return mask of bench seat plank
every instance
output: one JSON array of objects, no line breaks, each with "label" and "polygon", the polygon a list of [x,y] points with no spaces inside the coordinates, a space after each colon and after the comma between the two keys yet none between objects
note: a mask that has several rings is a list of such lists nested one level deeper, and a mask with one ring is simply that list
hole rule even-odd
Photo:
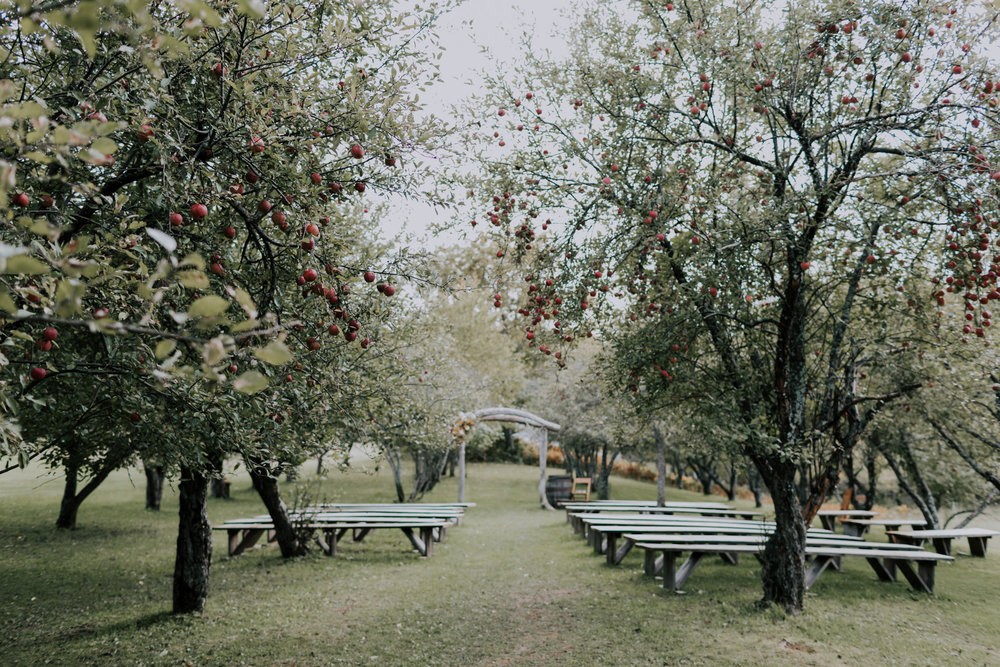
[{"label": "bench seat plank", "polygon": [[966,538],[972,555],[976,557],[985,557],[987,552],[987,543],[990,537],[1000,535],[1000,531],[978,528],[962,528],[956,529],[917,530],[901,531],[887,531],[887,535],[894,540],[921,547],[925,540],[930,539],[938,553],[946,555],[951,555],[951,541],[955,539]]},{"label": "bench seat plank", "polygon": [[[952,561],[951,557],[916,549],[901,549],[867,548],[818,545],[806,545],[805,554],[814,558],[806,573],[806,588],[810,587],[824,570],[838,558],[849,556],[859,556],[865,558],[881,580],[894,581],[894,567],[901,571],[914,589],[932,594],[934,583],[934,565],[941,561]],[[650,552],[661,552],[663,561],[662,567],[664,587],[679,591],[702,558],[707,554],[734,553],[751,553],[759,556],[762,551],[760,544],[720,544],[707,541],[701,544],[662,542],[635,542],[636,546],[646,550],[647,554],[644,560],[644,570],[655,572],[655,565],[649,556]],[[683,552],[689,552],[690,556],[680,569],[676,568],[676,557]],[[918,562],[918,570],[913,569],[912,563]]]}]

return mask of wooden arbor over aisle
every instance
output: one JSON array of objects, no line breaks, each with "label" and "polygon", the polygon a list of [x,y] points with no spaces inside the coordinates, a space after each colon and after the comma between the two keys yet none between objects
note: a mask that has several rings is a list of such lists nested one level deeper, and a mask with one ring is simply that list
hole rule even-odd
[{"label": "wooden arbor over aisle", "polygon": [[[540,471],[539,494],[542,506],[546,509],[554,509],[548,501],[545,492],[548,433],[560,431],[560,425],[546,420],[532,413],[522,410],[510,408],[499,407],[480,409],[473,413],[473,418],[477,421],[493,421],[514,423],[535,429],[539,436],[539,463]],[[460,468],[459,485],[459,502],[464,502],[465,454],[465,446],[463,441],[460,447],[459,464]]]}]

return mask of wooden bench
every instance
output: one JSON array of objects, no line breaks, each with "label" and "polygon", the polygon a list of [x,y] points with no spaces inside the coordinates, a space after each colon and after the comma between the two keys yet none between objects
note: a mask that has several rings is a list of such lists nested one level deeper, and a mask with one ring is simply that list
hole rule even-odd
[{"label": "wooden bench", "polygon": [[896,541],[921,547],[926,540],[931,540],[937,553],[945,555],[951,555],[951,541],[954,539],[967,538],[971,555],[978,557],[985,557],[987,550],[987,542],[990,537],[1000,535],[1000,532],[992,530],[979,528],[962,528],[960,529],[920,530],[902,531],[887,531],[887,535]]},{"label": "wooden bench", "polygon": [[765,523],[759,515],[755,516],[753,521],[723,515],[695,516],[684,512],[676,513],[641,514],[633,513],[629,514],[623,513],[609,515],[593,513],[570,513],[569,521],[575,532],[583,535],[588,525],[603,522],[670,522],[709,523],[713,522],[736,523],[747,525],[760,525]]},{"label": "wooden bench", "polygon": [[[629,512],[633,513],[644,512],[658,507],[655,501],[644,501],[630,500],[626,501],[610,500],[595,500],[575,502],[569,499],[560,505],[567,511],[567,522],[571,513]],[[699,502],[677,501],[665,503],[663,508],[680,509],[702,508],[713,509],[728,509],[729,505],[719,502]]]},{"label": "wooden bench", "polygon": [[837,518],[845,518],[850,519],[854,518],[869,519],[877,515],[875,512],[867,510],[834,509],[830,510],[819,510],[816,514],[821,523],[822,527],[832,531],[835,530]]},{"label": "wooden bench", "polygon": [[[328,556],[336,555],[338,542],[348,531],[352,531],[354,541],[360,542],[371,530],[391,528],[400,529],[423,557],[431,557],[435,529],[439,540],[443,538],[445,529],[454,522],[449,519],[402,517],[367,517],[353,518],[349,517],[345,519],[324,518],[294,523],[296,528],[308,530],[313,534],[319,545]],[[255,545],[264,534],[268,533],[268,543],[274,542],[274,524],[269,518],[265,520],[236,520],[227,522],[213,529],[226,530],[228,537],[228,553],[230,557],[236,556]],[[419,536],[415,535],[414,530],[419,530]]]},{"label": "wooden bench", "polygon": [[[610,563],[617,564],[625,557],[637,540],[631,539],[624,540],[621,546],[617,545],[618,539],[627,534],[642,534],[700,535],[709,540],[718,535],[746,535],[767,537],[774,531],[774,526],[755,524],[747,525],[743,521],[738,525],[714,524],[710,525],[702,524],[658,524],[654,523],[642,524],[635,523],[595,525],[591,526],[593,536],[590,542],[596,553],[605,553]],[[828,536],[834,534],[820,529],[809,530],[806,535],[821,535]],[[860,539],[847,536],[847,539],[856,540]]]},{"label": "wooden bench", "polygon": [[922,519],[887,518],[885,519],[842,519],[841,523],[843,524],[845,533],[857,535],[864,535],[871,528],[877,526],[884,527],[886,531],[897,531],[903,526],[911,526],[915,529],[926,525],[926,521]]},{"label": "wooden bench", "polygon": [[[856,556],[865,558],[881,581],[895,581],[897,570],[901,572],[914,589],[921,592],[933,593],[934,581],[934,568],[937,562],[954,560],[949,556],[925,551],[921,549],[888,549],[880,545],[871,547],[812,545],[806,543],[805,554],[813,559],[805,573],[805,587],[810,588],[822,573],[838,558]],[[760,557],[764,545],[752,544],[727,544],[709,541],[699,544],[668,542],[636,542],[636,546],[645,550],[644,567],[647,574],[655,575],[657,553],[662,554],[661,569],[664,587],[679,592],[697,565],[706,555],[729,553],[749,553]],[[689,557],[680,567],[676,567],[676,559],[682,552],[689,552]],[[913,568],[913,562],[917,562],[917,569]]]}]

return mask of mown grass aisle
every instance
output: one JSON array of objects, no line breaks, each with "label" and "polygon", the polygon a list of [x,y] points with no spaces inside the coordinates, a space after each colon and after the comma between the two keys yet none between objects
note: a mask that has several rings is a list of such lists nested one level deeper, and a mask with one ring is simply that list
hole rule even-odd
[{"label": "mown grass aisle", "polygon": [[[217,535],[209,603],[201,618],[175,618],[168,616],[177,502],[170,496],[159,516],[142,511],[142,488],[133,488],[125,474],[116,476],[82,507],[79,531],[58,534],[52,527],[58,503],[58,483],[39,484],[36,471],[2,479],[0,550],[0,656],[9,665],[61,664],[232,665],[356,665],[775,664],[992,663],[1000,653],[1000,624],[994,602],[1000,590],[1000,557],[966,558],[939,570],[936,598],[911,593],[904,583],[879,584],[865,563],[847,562],[844,573],[826,573],[807,599],[806,613],[793,619],[751,609],[759,594],[758,569],[751,558],[732,568],[714,560],[700,565],[683,596],[668,594],[641,575],[641,555],[632,553],[619,568],[609,567],[573,535],[561,512],[542,512],[536,503],[537,471],[521,465],[472,465],[469,474],[468,499],[478,504],[428,559],[419,559],[400,533],[380,530],[358,545],[347,540],[335,559],[317,554],[285,563],[275,547],[256,549],[236,559],[226,559],[223,535]],[[309,487],[313,500],[391,501],[389,475],[354,472]],[[262,512],[245,479],[235,480],[233,500],[211,500],[212,522]],[[652,497],[653,486],[615,478],[612,495],[619,498]],[[454,501],[455,480],[446,480],[426,501]],[[696,499],[695,494],[677,493],[677,499]]]}]

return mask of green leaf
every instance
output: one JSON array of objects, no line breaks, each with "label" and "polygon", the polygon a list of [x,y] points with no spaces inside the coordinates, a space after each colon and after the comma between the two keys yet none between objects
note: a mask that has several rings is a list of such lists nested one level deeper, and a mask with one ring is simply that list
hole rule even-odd
[{"label": "green leaf", "polygon": [[242,322],[236,324],[231,327],[230,330],[233,333],[239,333],[245,331],[251,330],[259,326],[259,321],[255,319],[249,319]]},{"label": "green leaf", "polygon": [[243,373],[233,381],[233,388],[243,393],[250,394],[255,393],[267,388],[268,384],[268,380],[264,375],[257,371],[252,370]]},{"label": "green leaf", "polygon": [[253,18],[259,19],[264,17],[266,13],[266,9],[263,0],[238,0],[238,11]]},{"label": "green leaf", "polygon": [[108,137],[100,137],[93,142],[91,148],[102,154],[111,155],[118,149],[118,144],[112,139]]},{"label": "green leaf", "polygon": [[250,318],[256,318],[257,314],[256,307],[249,293],[240,288],[236,288],[234,294],[237,301]]},{"label": "green leaf", "polygon": [[181,284],[185,287],[191,289],[205,289],[209,288],[210,284],[208,277],[204,272],[196,270],[188,270],[184,271],[179,271],[177,275]]},{"label": "green leaf", "polygon": [[8,258],[3,269],[3,273],[9,274],[30,275],[40,275],[49,273],[49,267],[42,262],[34,258],[27,255],[19,255]]},{"label": "green leaf", "polygon": [[293,359],[293,355],[285,344],[280,341],[274,340],[264,347],[255,350],[254,355],[260,360],[272,365],[282,365],[287,363]]},{"label": "green leaf", "polygon": [[205,267],[205,261],[203,257],[196,253],[191,253],[184,258],[180,263],[179,266],[192,266],[199,270],[203,270]]},{"label": "green leaf", "polygon": [[0,286],[0,310],[10,313],[15,313],[17,309],[6,287]]},{"label": "green leaf", "polygon": [[67,318],[74,316],[82,311],[82,301],[87,291],[86,283],[73,279],[67,279],[59,281],[55,296],[55,312],[57,316]]},{"label": "green leaf", "polygon": [[162,340],[157,345],[155,349],[155,354],[158,359],[162,360],[172,354],[176,347],[176,342],[173,340]]},{"label": "green leaf", "polygon": [[229,302],[224,298],[214,295],[210,295],[197,299],[188,310],[189,317],[213,317],[222,313],[228,308]]}]

